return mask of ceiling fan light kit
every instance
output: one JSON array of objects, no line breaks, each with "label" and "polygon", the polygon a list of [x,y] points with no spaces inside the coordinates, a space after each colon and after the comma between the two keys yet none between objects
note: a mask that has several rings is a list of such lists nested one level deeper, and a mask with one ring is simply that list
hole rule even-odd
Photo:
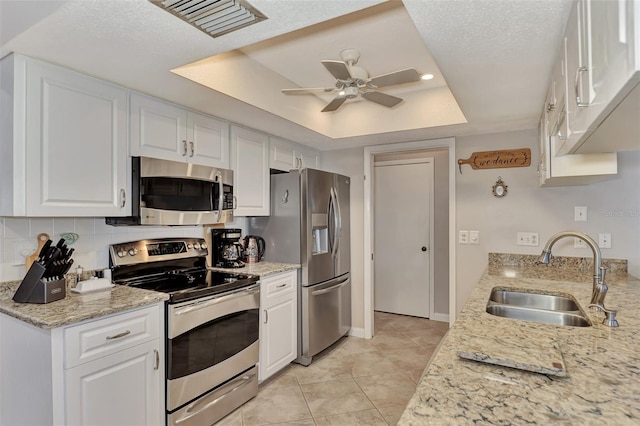
[{"label": "ceiling fan light kit", "polygon": [[401,103],[404,99],[375,90],[381,87],[420,81],[424,77],[413,68],[404,69],[370,78],[368,73],[365,69],[356,66],[360,57],[360,52],[355,49],[345,49],[340,53],[342,61],[332,60],[322,60],[321,62],[336,80],[335,87],[327,88],[312,88],[282,89],[282,93],[286,95],[295,95],[333,92],[338,94],[321,112],[328,112],[335,111],[348,99],[353,99],[361,96],[365,99],[386,107],[392,108]]}]

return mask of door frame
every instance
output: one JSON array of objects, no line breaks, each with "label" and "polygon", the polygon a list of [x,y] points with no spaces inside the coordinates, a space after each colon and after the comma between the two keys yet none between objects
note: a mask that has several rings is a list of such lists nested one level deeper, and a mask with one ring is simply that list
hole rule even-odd
[{"label": "door frame", "polygon": [[374,291],[373,282],[373,210],[372,202],[373,186],[373,157],[377,154],[414,151],[428,149],[448,149],[449,167],[449,289],[449,325],[454,323],[456,315],[456,255],[455,232],[456,226],[455,169],[455,137],[438,139],[381,145],[364,147],[364,257],[364,337],[368,339],[373,337],[374,314],[373,307],[373,295]]},{"label": "door frame", "polygon": [[[430,178],[428,188],[429,233],[428,244],[429,274],[428,290],[429,292],[429,317],[433,318],[435,307],[434,295],[435,291],[434,286],[434,256],[433,252],[434,240],[434,199],[435,159],[432,157],[423,157],[412,159],[376,161],[373,162],[373,177],[372,181],[375,181],[375,165],[384,166],[419,164],[430,164]],[[375,272],[371,282],[372,286],[372,309],[375,307],[375,301]],[[373,213],[372,218],[374,229],[375,227],[375,218]],[[372,266],[375,270],[375,260]],[[375,188],[373,192],[375,196]],[[374,240],[373,244],[375,248]]]}]

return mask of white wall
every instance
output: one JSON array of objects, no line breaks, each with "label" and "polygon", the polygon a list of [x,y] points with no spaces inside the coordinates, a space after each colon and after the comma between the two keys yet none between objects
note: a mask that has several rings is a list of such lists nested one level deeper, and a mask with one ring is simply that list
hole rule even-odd
[{"label": "white wall", "polygon": [[[539,188],[536,166],[538,160],[537,131],[531,130],[456,138],[456,158],[467,158],[475,151],[530,147],[533,156],[530,168],[473,170],[468,166],[463,166],[463,174],[456,174],[457,229],[480,231],[480,245],[458,245],[456,262],[457,280],[457,309],[461,309],[486,267],[488,252],[501,252],[527,254],[540,254],[541,247],[516,246],[516,235],[518,231],[538,232],[542,244],[555,232],[571,229],[586,232],[597,239],[598,233],[607,232],[612,234],[612,249],[602,249],[603,257],[629,259],[629,273],[640,277],[640,152],[618,153],[618,175],[606,181],[588,186],[549,188]],[[363,300],[363,264],[364,220],[363,199],[364,153],[362,148],[322,152],[322,164],[326,169],[350,176],[352,180],[351,198],[352,202],[352,245],[353,327],[362,327],[364,323]],[[558,242],[554,248],[554,255],[591,256],[589,249],[573,249],[567,240]],[[508,186],[508,195],[500,199],[493,196],[491,189],[500,175]],[[588,207],[588,223],[573,222],[573,209],[575,205]]]},{"label": "white wall", "polygon": [[[105,224],[105,218],[0,218],[0,282],[18,280],[22,279],[25,274],[24,257],[15,255],[15,245],[30,244],[33,248],[37,247],[37,235],[43,232],[47,233],[55,244],[60,238],[60,233],[74,232],[79,235],[78,240],[70,247],[75,249],[73,256],[74,261],[72,271],[80,264],[85,270],[102,269],[108,267],[109,262],[108,245],[113,244],[149,238],[184,237],[203,237],[203,226],[152,227],[146,226],[116,227]],[[245,223],[244,218],[236,218],[236,222],[227,224],[226,227],[237,227],[245,229]],[[15,265],[16,261],[22,264]]]},{"label": "white wall", "polygon": [[[629,273],[640,277],[640,151],[618,153],[618,173],[614,178],[587,186],[544,188],[539,187],[536,166],[538,162],[538,139],[536,130],[462,137],[456,138],[456,158],[468,158],[472,152],[516,148],[531,148],[533,158],[530,167],[505,169],[473,170],[468,166],[462,166],[462,174],[457,174],[456,184],[457,206],[457,230],[480,230],[480,245],[457,245],[457,308],[461,309],[476,282],[486,268],[488,252],[501,252],[527,254],[539,254],[543,245],[551,235],[564,230],[575,230],[587,233],[597,241],[599,233],[612,233],[612,249],[602,249],[603,258],[629,259]],[[567,239],[558,242],[554,247],[554,255],[591,257],[591,251],[585,248],[573,249],[573,240]],[[516,235],[517,231],[538,232],[541,243],[540,247],[516,246]],[[499,175],[508,186],[508,194],[502,198],[493,197],[491,189]],[[574,206],[588,206],[588,222],[574,222]]]}]

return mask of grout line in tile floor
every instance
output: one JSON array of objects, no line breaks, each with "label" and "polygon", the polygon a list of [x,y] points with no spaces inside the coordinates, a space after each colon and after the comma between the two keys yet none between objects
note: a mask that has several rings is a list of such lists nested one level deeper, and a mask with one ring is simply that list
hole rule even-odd
[{"label": "grout line in tile floor", "polygon": [[343,338],[314,358],[312,364],[308,367],[292,364],[261,384],[256,397],[221,420],[218,425],[230,426],[287,425],[315,426],[334,425],[395,425],[412,395],[423,371],[437,345],[448,329],[448,324],[431,320],[376,311],[374,316],[375,336],[369,340],[350,336]]}]

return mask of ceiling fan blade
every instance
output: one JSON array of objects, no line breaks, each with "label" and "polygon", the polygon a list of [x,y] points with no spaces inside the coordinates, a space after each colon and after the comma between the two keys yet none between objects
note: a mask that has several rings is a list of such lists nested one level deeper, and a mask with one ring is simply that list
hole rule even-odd
[{"label": "ceiling fan blade", "polygon": [[291,89],[281,89],[281,93],[288,95],[302,95],[320,93],[327,93],[331,92],[335,90],[335,88],[295,88]]},{"label": "ceiling fan blade", "polygon": [[347,66],[344,62],[340,61],[332,60],[322,60],[321,62],[325,67],[336,79],[341,80],[347,80],[351,79],[351,75]]},{"label": "ceiling fan blade", "polygon": [[404,99],[390,95],[381,92],[371,91],[362,93],[362,97],[366,99],[387,107],[392,108],[404,100]]},{"label": "ceiling fan blade", "polygon": [[374,77],[370,79],[369,83],[377,87],[389,86],[392,85],[418,81],[421,79],[421,75],[413,68],[409,68]]},{"label": "ceiling fan blade", "polygon": [[335,98],[320,112],[329,112],[337,110],[346,100],[346,97],[342,97],[340,96]]}]

